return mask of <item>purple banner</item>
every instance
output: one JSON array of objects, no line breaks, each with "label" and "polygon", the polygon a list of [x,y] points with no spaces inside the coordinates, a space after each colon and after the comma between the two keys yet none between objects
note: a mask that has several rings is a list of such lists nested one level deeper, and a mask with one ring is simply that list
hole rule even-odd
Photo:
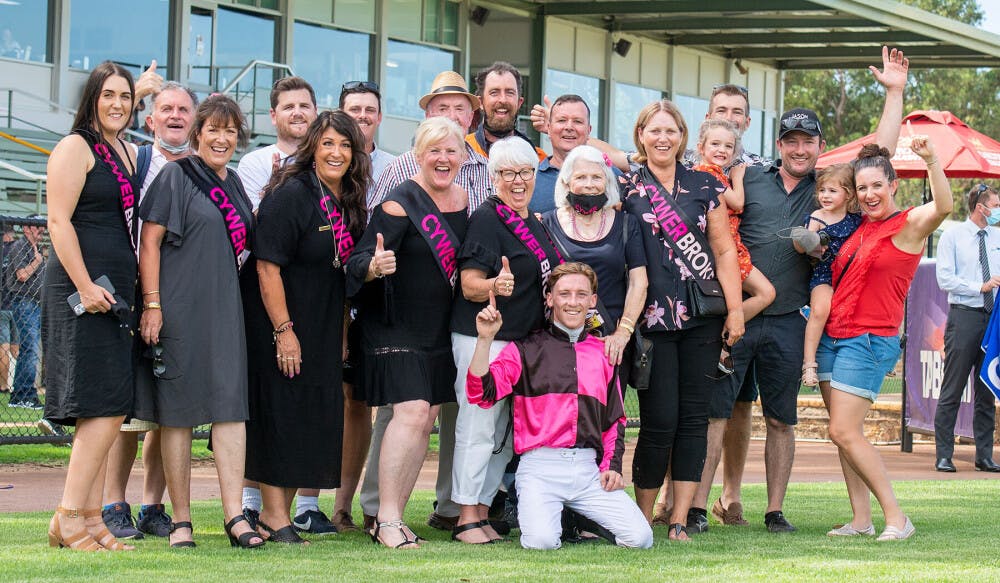
[{"label": "purple banner", "polygon": [[[935,273],[936,260],[926,258],[921,261],[909,291],[906,308],[905,331],[907,338],[904,359],[906,398],[905,422],[908,429],[934,434],[934,417],[943,377],[944,356],[944,334],[948,311],[947,294],[938,287]],[[955,428],[955,435],[971,438],[973,412],[971,374],[970,379],[962,396]]]}]

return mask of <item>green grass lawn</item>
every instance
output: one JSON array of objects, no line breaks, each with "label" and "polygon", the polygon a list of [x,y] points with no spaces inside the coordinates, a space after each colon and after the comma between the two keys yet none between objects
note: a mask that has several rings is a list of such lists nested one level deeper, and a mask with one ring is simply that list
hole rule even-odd
[{"label": "green grass lawn", "polygon": [[[513,543],[476,548],[447,541],[447,534],[427,528],[423,522],[430,509],[432,493],[418,492],[408,507],[407,519],[417,532],[431,541],[420,550],[394,551],[375,546],[360,532],[314,541],[309,548],[283,548],[273,544],[260,551],[231,550],[222,532],[222,511],[217,501],[194,503],[194,521],[199,548],[171,551],[163,539],[137,541],[137,552],[87,554],[47,548],[45,534],[50,513],[6,514],[0,521],[0,581],[299,581],[326,580],[395,582],[400,581],[770,581],[1000,581],[1000,557],[992,545],[1000,515],[996,507],[998,484],[995,480],[935,482],[903,482],[896,484],[898,496],[917,527],[917,535],[906,542],[878,543],[872,539],[830,539],[824,532],[848,517],[846,494],[841,484],[791,484],[784,510],[800,532],[790,535],[769,535],[762,526],[765,485],[745,487],[746,516],[753,526],[746,528],[722,527],[713,522],[710,530],[688,545],[668,542],[665,529],[657,528],[655,548],[648,551],[620,549],[607,545],[575,546],[552,552],[528,552]],[[333,502],[324,495],[323,507],[329,509]]]}]

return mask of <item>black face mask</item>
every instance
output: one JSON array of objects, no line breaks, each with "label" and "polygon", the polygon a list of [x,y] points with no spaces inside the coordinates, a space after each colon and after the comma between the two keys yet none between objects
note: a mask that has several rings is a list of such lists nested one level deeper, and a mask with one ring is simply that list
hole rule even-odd
[{"label": "black face mask", "polygon": [[567,200],[571,207],[578,213],[582,215],[591,215],[598,211],[606,205],[608,198],[606,193],[602,193],[594,195],[585,195],[567,192]]}]

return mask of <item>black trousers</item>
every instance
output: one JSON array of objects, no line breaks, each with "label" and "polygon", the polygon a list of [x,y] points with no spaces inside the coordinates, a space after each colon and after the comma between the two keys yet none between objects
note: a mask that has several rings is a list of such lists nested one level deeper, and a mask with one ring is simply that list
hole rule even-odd
[{"label": "black trousers", "polygon": [[723,323],[722,318],[685,330],[652,334],[648,336],[654,343],[650,385],[648,389],[638,392],[640,415],[640,429],[633,461],[633,479],[636,487],[646,489],[659,488],[670,464],[672,479],[678,481],[699,482],[706,457],[709,402],[720,372],[717,367],[722,345],[721,334]]},{"label": "black trousers", "polygon": [[984,357],[981,345],[990,316],[984,312],[950,307],[944,337],[945,358],[942,383],[935,416],[936,457],[952,458],[954,450],[954,430],[961,398],[971,372],[975,375],[973,431],[976,448],[976,459],[992,458],[995,421],[994,395],[978,377]]}]

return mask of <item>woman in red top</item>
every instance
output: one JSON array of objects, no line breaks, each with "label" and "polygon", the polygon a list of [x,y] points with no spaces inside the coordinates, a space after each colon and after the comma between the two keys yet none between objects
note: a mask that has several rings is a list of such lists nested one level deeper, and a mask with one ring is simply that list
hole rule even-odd
[{"label": "woman in red top", "polygon": [[829,435],[838,447],[853,513],[853,521],[829,532],[830,536],[874,535],[869,494],[874,493],[885,515],[886,527],[877,540],[902,540],[914,534],[913,524],[901,511],[879,453],[863,434],[863,421],[878,393],[885,374],[895,365],[900,351],[898,331],[902,319],[904,300],[922,254],[928,235],[935,231],[952,210],[951,190],[933,147],[926,136],[913,136],[909,148],[927,163],[933,201],[918,207],[899,212],[894,201],[898,180],[889,160],[889,151],[876,145],[866,145],[853,163],[857,196],[865,216],[863,223],[844,244],[832,268],[834,289],[831,313],[817,353],[819,383],[830,414]]}]

